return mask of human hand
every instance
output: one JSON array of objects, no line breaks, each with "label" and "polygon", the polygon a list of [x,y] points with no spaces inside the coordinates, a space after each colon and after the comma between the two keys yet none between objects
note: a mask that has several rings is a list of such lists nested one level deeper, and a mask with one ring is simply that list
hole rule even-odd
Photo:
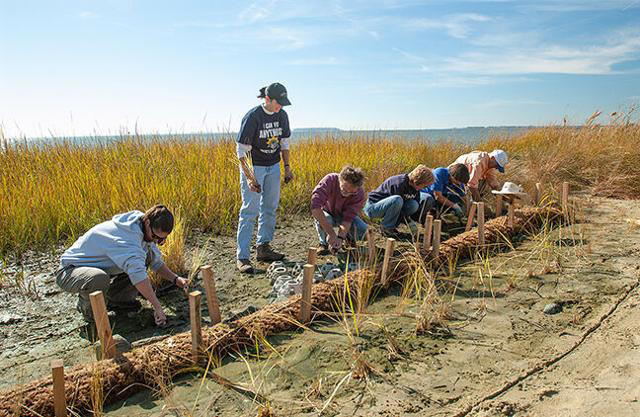
[{"label": "human hand", "polygon": [[188,288],[188,284],[190,282],[186,279],[181,277],[177,277],[174,282],[176,286],[185,290],[185,292]]},{"label": "human hand", "polygon": [[337,236],[330,236],[328,240],[328,243],[331,251],[334,252],[338,251],[341,248],[343,240],[336,235]]},{"label": "human hand", "polygon": [[285,167],[285,171],[284,180],[285,184],[291,182],[289,181],[293,180],[294,176],[292,172],[290,167],[288,165],[286,166]]},{"label": "human hand", "polygon": [[156,308],[158,309],[154,309],[154,316],[155,324],[160,327],[164,327],[166,325],[167,319],[165,314],[161,308]]},{"label": "human hand", "polygon": [[261,192],[261,187],[259,183],[254,179],[253,178],[249,178],[248,181],[248,185],[250,190],[254,192],[259,193]]},{"label": "human hand", "polygon": [[464,216],[464,214],[462,208],[457,204],[455,204],[451,207],[454,212],[456,216],[460,218]]}]

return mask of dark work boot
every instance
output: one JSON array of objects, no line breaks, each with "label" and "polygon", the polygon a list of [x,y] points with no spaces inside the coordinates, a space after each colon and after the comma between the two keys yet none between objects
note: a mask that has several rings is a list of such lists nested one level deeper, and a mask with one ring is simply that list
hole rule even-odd
[{"label": "dark work boot", "polygon": [[89,300],[83,298],[79,296],[76,306],[76,310],[82,314],[84,320],[88,323],[94,323],[92,308]]},{"label": "dark work boot", "polygon": [[270,262],[282,260],[284,258],[284,254],[278,253],[272,250],[268,242],[257,246],[257,255],[256,257],[258,261],[266,262]]},{"label": "dark work boot", "polygon": [[237,269],[242,273],[251,273],[253,272],[253,268],[249,260],[247,259],[238,259],[236,263]]}]

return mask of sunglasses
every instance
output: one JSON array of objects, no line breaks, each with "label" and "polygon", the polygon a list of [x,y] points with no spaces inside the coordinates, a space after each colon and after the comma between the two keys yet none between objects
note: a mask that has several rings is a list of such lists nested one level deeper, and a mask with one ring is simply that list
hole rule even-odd
[{"label": "sunglasses", "polygon": [[167,237],[161,237],[156,234],[150,226],[151,235],[152,237],[156,242],[157,244],[161,245],[166,241]]}]

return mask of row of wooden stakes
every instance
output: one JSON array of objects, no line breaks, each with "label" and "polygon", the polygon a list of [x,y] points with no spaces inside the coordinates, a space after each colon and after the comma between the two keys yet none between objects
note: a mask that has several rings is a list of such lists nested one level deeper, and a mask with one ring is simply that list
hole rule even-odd
[{"label": "row of wooden stakes", "polygon": [[[90,294],[91,305],[98,334],[103,358],[108,359],[114,358],[117,354],[107,313],[104,297],[100,290]],[[311,318],[311,299],[313,279],[317,258],[317,247],[309,247],[307,257],[308,263],[303,266],[303,283],[300,303],[299,322],[308,323]],[[202,292],[198,291],[189,292],[189,300],[192,343],[192,358],[195,364],[199,362],[202,354],[201,305]],[[65,392],[63,361],[58,359],[51,362],[52,372],[55,417],[67,417]],[[221,322],[221,316],[214,277],[211,266],[201,267],[211,326]],[[436,258],[439,252],[442,220],[434,220],[433,215],[428,215],[425,220],[423,229],[422,252]],[[470,205],[466,231],[470,230],[476,217],[479,245],[484,245],[484,202],[478,202]],[[396,240],[388,237],[386,241],[380,282],[384,287],[388,286],[388,274],[391,257],[395,249]],[[373,233],[368,228],[367,233],[368,258],[369,266],[373,267],[377,257],[377,250]],[[569,184],[564,181],[562,189],[562,210],[568,210],[568,202]],[[513,228],[514,214],[514,203],[508,205],[507,225]],[[503,209],[502,195],[496,195],[496,216],[502,215]],[[542,184],[536,183],[535,205],[540,204],[542,193]],[[420,252],[419,242],[416,240],[416,250]]]}]

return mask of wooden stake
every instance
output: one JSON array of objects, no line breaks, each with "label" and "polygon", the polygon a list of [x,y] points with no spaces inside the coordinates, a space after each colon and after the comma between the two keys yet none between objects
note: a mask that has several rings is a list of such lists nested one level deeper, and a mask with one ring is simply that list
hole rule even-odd
[{"label": "wooden stake", "polygon": [[471,197],[469,193],[465,193],[464,197],[464,201],[465,207],[467,211],[467,216],[469,217],[473,205],[471,203]]},{"label": "wooden stake", "polygon": [[189,294],[190,319],[191,325],[192,347],[192,359],[194,363],[199,363],[200,357],[200,347],[202,342],[201,323],[201,291],[194,291]]},{"label": "wooden stake", "polygon": [[317,248],[315,247],[309,247],[308,250],[308,264],[315,266],[317,262]]},{"label": "wooden stake", "polygon": [[562,187],[562,208],[565,214],[568,214],[569,203],[568,199],[569,193],[569,183],[567,182],[563,182]]},{"label": "wooden stake", "polygon": [[54,407],[55,417],[67,417],[66,406],[65,385],[63,361],[58,359],[51,361],[53,387]]},{"label": "wooden stake", "polygon": [[311,306],[312,308],[311,300],[313,279],[315,267],[311,264],[304,265],[303,280],[301,303],[300,308],[300,315],[299,319],[301,323],[309,323],[311,316]]},{"label": "wooden stake", "polygon": [[485,244],[484,223],[485,218],[484,214],[484,202],[478,202],[477,205],[477,216],[478,238],[478,242],[481,247]]},{"label": "wooden stake", "polygon": [[440,220],[435,220],[434,222],[432,248],[432,257],[434,257],[438,256],[439,252],[441,236],[441,231],[442,221]]},{"label": "wooden stake", "polygon": [[469,212],[469,214],[467,224],[465,230],[466,231],[467,231],[471,230],[473,224],[473,220],[475,216],[476,210],[476,203],[473,203]]},{"label": "wooden stake", "polygon": [[513,202],[509,204],[508,209],[508,224],[507,222],[508,227],[513,228],[514,226],[514,202]]},{"label": "wooden stake", "polygon": [[502,215],[503,211],[503,197],[501,194],[497,194],[496,197],[496,217],[498,217]]},{"label": "wooden stake", "polygon": [[383,287],[388,287],[387,278],[390,261],[390,258],[394,251],[395,245],[396,240],[392,238],[387,238],[386,243],[383,263],[381,281]]},{"label": "wooden stake", "polygon": [[100,339],[103,358],[108,359],[114,358],[116,355],[116,347],[112,337],[112,333],[107,313],[104,297],[102,291],[96,291],[90,294],[90,300],[97,331]]},{"label": "wooden stake", "polygon": [[542,203],[543,189],[542,183],[536,183],[535,186],[535,205],[538,206]]},{"label": "wooden stake", "polygon": [[373,233],[369,227],[366,232],[367,241],[368,249],[368,261],[370,265],[374,265],[376,258],[376,248]]},{"label": "wooden stake", "polygon": [[423,244],[423,249],[425,252],[429,250],[431,245],[433,225],[433,219],[434,221],[433,215],[427,215],[425,219],[424,227]]},{"label": "wooden stake", "polygon": [[203,281],[205,286],[207,303],[209,314],[211,320],[211,324],[214,325],[221,322],[221,315],[216,291],[216,287],[214,278],[211,266],[207,265],[201,268],[203,276]]}]

